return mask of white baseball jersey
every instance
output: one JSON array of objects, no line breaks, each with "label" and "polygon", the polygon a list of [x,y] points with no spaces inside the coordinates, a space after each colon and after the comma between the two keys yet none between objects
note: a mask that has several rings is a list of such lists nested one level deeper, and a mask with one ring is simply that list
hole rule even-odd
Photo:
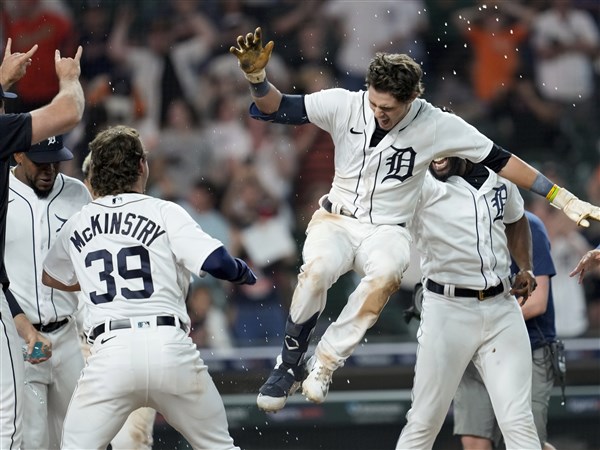
[{"label": "white baseball jersey", "polygon": [[[472,359],[484,379],[508,449],[539,449],[540,445],[531,410],[531,350],[524,320],[516,299],[508,290],[482,300],[475,296],[453,296],[450,289],[443,295],[424,289],[420,326],[417,333],[418,345],[411,408],[407,414],[407,420],[396,446],[397,450],[412,448],[432,448],[466,367]],[[523,201],[515,185],[489,171],[489,177],[478,190],[461,177],[453,176],[444,183],[437,181],[430,173],[426,175],[414,220],[408,225],[422,254],[421,264],[424,277],[445,285],[481,290],[500,284],[506,287],[511,268],[504,223],[516,222],[524,214]]]},{"label": "white baseball jersey", "polygon": [[85,206],[80,212],[68,220],[59,234],[44,263],[44,270],[55,279],[69,286],[79,282],[88,307],[90,324],[95,325],[106,320],[148,315],[172,314],[176,316],[189,327],[190,321],[186,310],[185,301],[191,273],[202,275],[201,267],[207,257],[223,243],[207,235],[184,209],[174,203],[140,194],[130,193],[120,195],[102,197]]},{"label": "white baseball jersey", "polygon": [[[421,265],[423,276],[441,284],[449,284],[477,290],[482,290],[496,285],[510,276],[511,257],[508,250],[504,224],[513,223],[520,219],[524,213],[524,202],[516,185],[489,170],[489,176],[479,190],[470,185],[464,178],[456,176],[450,177],[444,184],[438,181],[428,172],[425,179],[413,221],[408,226],[417,248],[421,254]],[[442,222],[439,218],[449,218]]]},{"label": "white baseball jersey", "polygon": [[9,182],[9,199],[7,219],[5,260],[9,262],[6,267],[11,282],[10,287],[18,302],[28,318],[32,323],[46,324],[59,321],[74,314],[78,305],[77,293],[56,290],[42,284],[42,264],[48,251],[65,222],[91,200],[90,192],[80,180],[59,173],[47,198],[38,198],[31,187],[22,182],[11,172]]},{"label": "white baseball jersey", "polygon": [[309,121],[329,132],[335,145],[335,175],[328,199],[333,203],[339,203],[354,214],[359,221],[376,224],[396,224],[408,222],[412,216],[429,162],[436,158],[452,156],[462,157],[476,163],[482,161],[491,151],[493,143],[475,128],[454,114],[444,112],[422,99],[415,99],[406,116],[373,148],[369,147],[371,137],[376,126],[375,117],[369,105],[368,92],[352,92],[342,89],[329,89],[305,96],[305,104]]}]

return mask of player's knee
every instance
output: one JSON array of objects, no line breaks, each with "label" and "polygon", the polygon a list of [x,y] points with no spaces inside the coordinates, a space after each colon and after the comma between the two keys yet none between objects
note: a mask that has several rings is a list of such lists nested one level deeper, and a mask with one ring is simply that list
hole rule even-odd
[{"label": "player's knee", "polygon": [[298,278],[299,283],[312,290],[317,291],[329,289],[336,280],[337,273],[332,265],[322,258],[316,258],[308,263],[304,264]]}]

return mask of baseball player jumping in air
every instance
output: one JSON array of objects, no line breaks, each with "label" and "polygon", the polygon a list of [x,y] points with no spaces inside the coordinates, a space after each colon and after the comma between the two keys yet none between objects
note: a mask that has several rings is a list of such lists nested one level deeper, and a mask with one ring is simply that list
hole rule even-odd
[{"label": "baseball player jumping in air", "polygon": [[71,401],[64,423],[61,449],[105,449],[131,412],[141,407],[152,407],[161,413],[170,425],[180,431],[194,449],[237,450],[229,433],[223,402],[194,343],[188,335],[191,323],[184,304],[192,273],[202,276],[206,273],[237,284],[255,284],[256,277],[245,262],[230,255],[221,242],[206,234],[178,204],[144,195],[149,172],[146,154],[136,130],[121,125],[100,132],[90,144],[91,158],[91,185],[95,199],[65,223],[44,261],[43,282],[49,286],[68,291],[82,290],[91,326],[88,335],[94,342]]},{"label": "baseball player jumping in air", "polygon": [[[316,403],[324,401],[335,370],[343,364],[379,316],[390,295],[399,288],[403,273],[408,266],[410,236],[404,224],[412,217],[429,163],[436,158],[458,156],[486,166],[523,188],[544,196],[579,224],[589,225],[587,218],[600,220],[600,208],[580,200],[568,191],[555,185],[531,166],[494,143],[459,117],[442,111],[419,97],[423,91],[421,66],[406,54],[377,53],[370,63],[366,77],[366,91],[351,92],[343,89],[328,89],[307,95],[284,95],[267,80],[265,69],[274,47],[272,40],[263,48],[260,28],[237,39],[237,46],[230,48],[249,82],[253,101],[249,111],[253,118],[287,124],[313,123],[329,133],[335,145],[335,174],[330,192],[320,200],[321,208],[315,212],[307,228],[307,236],[303,250],[303,261],[286,324],[283,347],[274,370],[259,391],[257,405],[265,411],[277,411],[285,405],[287,397],[302,385],[303,395]],[[314,357],[306,362],[306,353],[317,319],[325,307],[327,291],[340,276],[352,269],[363,277],[335,322],[329,326],[316,347]]]},{"label": "baseball player jumping in air", "polygon": [[[533,271],[536,282],[536,289],[524,302],[520,298],[521,308],[527,330],[532,353],[532,373],[531,404],[533,416],[540,444],[538,448],[544,450],[556,450],[553,446],[547,442],[547,422],[549,401],[557,374],[554,362],[560,351],[557,344],[551,279],[556,273],[550,250],[550,241],[543,222],[529,211],[525,211],[531,231]],[[485,385],[475,365],[471,361],[465,371],[454,398],[454,435],[460,435],[464,449],[491,450],[498,447],[502,435],[495,417],[493,407]],[[513,262],[511,269],[511,274],[516,274],[519,270]],[[469,175],[462,175],[466,180],[470,180]],[[512,389],[505,383],[504,388]]]},{"label": "baseball player jumping in air", "polygon": [[69,402],[84,363],[74,316],[78,306],[78,299],[76,293],[53,290],[42,284],[42,262],[50,246],[67,219],[92,199],[88,191],[81,181],[59,173],[59,162],[73,159],[73,154],[64,146],[61,135],[51,137],[33,146],[26,152],[20,152],[13,154],[17,165],[12,169],[9,182],[10,191],[7,219],[5,256],[10,263],[6,269],[11,282],[11,290],[28,318],[43,335],[52,342],[53,356],[48,362],[38,365],[25,364],[25,404],[23,449],[59,449],[62,426]]},{"label": "baseball player jumping in air", "polygon": [[[396,449],[431,449],[442,425],[465,369],[472,360],[483,377],[508,449],[541,449],[531,410],[532,360],[527,331],[519,305],[513,294],[528,298],[537,284],[532,271],[531,233],[518,188],[486,167],[460,158],[442,158],[431,163],[431,174],[425,177],[417,207],[409,228],[421,257],[424,290],[420,325],[417,332],[418,346],[411,406]],[[519,268],[512,289],[510,279],[511,253]]]},{"label": "baseball player jumping in air", "polygon": [[[74,58],[62,58],[58,49],[55,54],[55,66],[60,88],[58,93],[49,104],[29,113],[17,114],[4,114],[4,99],[14,95],[3,92],[23,77],[34,53],[38,50],[36,44],[26,53],[11,52],[11,39],[8,38],[2,62],[0,66],[0,282],[2,286],[0,293],[0,449],[16,449],[21,448],[23,433],[24,364],[17,331],[28,342],[28,354],[32,353],[35,342],[40,341],[49,346],[51,342],[33,328],[9,290],[9,280],[4,262],[6,225],[10,167],[10,158],[14,153],[29,149],[31,145],[72,129],[80,122],[84,108],[84,95],[79,79],[82,50],[80,46]],[[30,359],[29,362],[37,362],[40,360]]]}]

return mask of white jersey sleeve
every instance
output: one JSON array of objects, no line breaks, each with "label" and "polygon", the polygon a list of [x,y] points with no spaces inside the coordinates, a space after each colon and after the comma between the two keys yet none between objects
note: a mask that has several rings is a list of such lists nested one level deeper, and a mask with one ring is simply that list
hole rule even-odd
[{"label": "white jersey sleeve", "polygon": [[65,285],[70,286],[75,285],[78,281],[74,267],[69,254],[69,238],[71,230],[72,221],[68,220],[58,234],[52,246],[46,255],[43,264],[43,270],[53,278]]},{"label": "white jersey sleeve", "polygon": [[164,202],[161,208],[166,227],[170,248],[176,259],[177,263],[185,267],[193,273],[202,276],[204,275],[201,268],[208,256],[215,250],[223,245],[220,241],[212,237],[202,230],[200,226],[183,207],[171,202]]}]

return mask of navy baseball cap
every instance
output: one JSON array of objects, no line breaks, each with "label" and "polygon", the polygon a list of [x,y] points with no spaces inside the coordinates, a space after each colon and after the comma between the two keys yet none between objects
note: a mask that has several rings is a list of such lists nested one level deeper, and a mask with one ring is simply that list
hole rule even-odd
[{"label": "navy baseball cap", "polygon": [[2,85],[0,83],[0,97],[3,98],[16,98],[17,96],[16,94],[9,92],[7,92],[3,91]]},{"label": "navy baseball cap", "polygon": [[29,150],[26,154],[29,159],[35,163],[41,164],[50,163],[54,163],[73,159],[73,153],[63,145],[63,140],[62,136],[58,135],[46,139],[37,144],[31,146]]}]

